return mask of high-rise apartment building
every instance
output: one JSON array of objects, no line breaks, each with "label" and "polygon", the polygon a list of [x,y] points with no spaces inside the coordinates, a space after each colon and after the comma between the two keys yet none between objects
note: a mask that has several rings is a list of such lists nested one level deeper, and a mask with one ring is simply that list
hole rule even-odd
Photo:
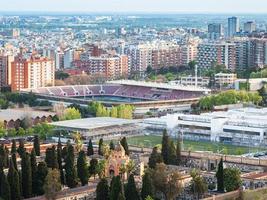
[{"label": "high-rise apartment building", "polygon": [[228,37],[232,37],[237,34],[240,30],[240,26],[239,19],[236,17],[230,17],[232,18],[228,18]]},{"label": "high-rise apartment building", "polygon": [[245,23],[244,24],[244,32],[247,33],[251,33],[255,31],[256,31],[256,23],[252,21],[250,21]]},{"label": "high-rise apartment building", "polygon": [[228,69],[232,71],[235,71],[236,67],[236,45],[233,43],[227,43],[223,42],[221,43],[203,43],[199,45],[198,50],[198,56],[197,60],[199,69],[200,68],[209,68],[215,65],[215,64],[224,65]]},{"label": "high-rise apartment building", "polygon": [[43,87],[47,86],[54,85],[55,71],[55,67],[54,60],[43,57],[32,56],[30,59],[26,59],[19,55],[20,56],[16,56],[14,60],[11,64],[11,87],[12,91],[18,91],[25,88],[34,88]]},{"label": "high-rise apartment building", "polygon": [[216,23],[211,23],[213,24],[209,24],[208,27],[208,38],[212,40],[216,40],[220,39],[223,35],[223,28],[222,24]]}]

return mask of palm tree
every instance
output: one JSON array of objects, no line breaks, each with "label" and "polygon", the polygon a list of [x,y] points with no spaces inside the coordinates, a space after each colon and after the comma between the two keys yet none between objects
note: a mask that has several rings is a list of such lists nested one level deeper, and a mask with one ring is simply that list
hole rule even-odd
[{"label": "palm tree", "polygon": [[73,138],[75,143],[75,147],[78,153],[79,152],[82,150],[83,144],[82,137],[80,133],[78,132],[77,132],[73,134]]}]

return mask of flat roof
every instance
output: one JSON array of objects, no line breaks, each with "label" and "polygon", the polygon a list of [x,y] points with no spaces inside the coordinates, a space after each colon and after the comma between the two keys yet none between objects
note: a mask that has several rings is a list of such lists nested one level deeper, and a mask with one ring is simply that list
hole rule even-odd
[{"label": "flat roof", "polygon": [[120,126],[138,123],[140,121],[138,120],[124,119],[108,117],[98,117],[94,118],[85,118],[81,119],[69,120],[55,122],[49,123],[54,126],[67,128],[78,129],[83,129],[90,130],[100,128],[104,128],[114,126]]}]

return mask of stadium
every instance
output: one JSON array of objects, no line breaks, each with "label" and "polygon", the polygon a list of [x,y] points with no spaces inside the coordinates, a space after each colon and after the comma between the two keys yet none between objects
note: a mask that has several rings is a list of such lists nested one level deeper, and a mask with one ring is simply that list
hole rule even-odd
[{"label": "stadium", "polygon": [[53,100],[59,100],[69,102],[83,103],[87,103],[92,100],[96,101],[100,101],[111,105],[122,103],[138,105],[149,104],[170,103],[193,102],[197,100],[204,95],[206,95],[211,92],[209,89],[189,86],[173,85],[162,83],[145,82],[124,80],[119,81],[111,81],[104,84],[94,85],[84,85],[62,86],[45,87],[33,89],[22,90],[22,92],[31,92],[42,98]]}]

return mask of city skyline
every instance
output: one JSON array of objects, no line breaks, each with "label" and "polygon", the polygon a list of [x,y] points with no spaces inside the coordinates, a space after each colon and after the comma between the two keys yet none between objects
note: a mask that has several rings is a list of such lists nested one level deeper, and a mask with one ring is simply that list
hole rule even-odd
[{"label": "city skyline", "polygon": [[267,2],[262,1],[258,0],[251,1],[247,0],[244,1],[240,0],[233,1],[229,0],[220,1],[208,0],[203,1],[195,0],[189,0],[185,2],[180,1],[166,0],[165,1],[159,0],[146,0],[145,2],[141,0],[110,0],[107,4],[105,0],[93,0],[89,1],[81,0],[58,0],[54,1],[50,0],[42,1],[26,0],[22,1],[18,0],[11,0],[2,2],[0,10],[2,12],[72,12],[115,12],[113,13],[122,12],[133,12],[156,13],[225,13],[230,13],[234,14],[241,13],[262,13],[267,12]]}]

